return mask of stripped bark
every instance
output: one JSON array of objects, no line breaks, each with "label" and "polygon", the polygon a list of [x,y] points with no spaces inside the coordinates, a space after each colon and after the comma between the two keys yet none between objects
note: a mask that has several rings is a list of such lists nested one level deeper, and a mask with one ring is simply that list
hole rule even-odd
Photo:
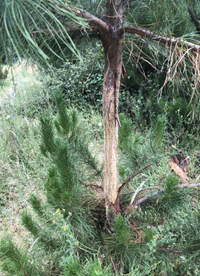
[{"label": "stripped bark", "polygon": [[109,26],[110,30],[108,34],[102,31],[100,33],[101,40],[103,44],[105,61],[103,91],[103,109],[104,131],[104,188],[106,212],[107,222],[111,221],[113,216],[112,210],[115,214],[120,212],[119,204],[119,200],[116,200],[118,195],[118,126],[119,122],[118,115],[118,102],[123,60],[123,34],[122,13],[122,9],[118,7],[119,1],[107,1],[107,11],[104,19]]}]

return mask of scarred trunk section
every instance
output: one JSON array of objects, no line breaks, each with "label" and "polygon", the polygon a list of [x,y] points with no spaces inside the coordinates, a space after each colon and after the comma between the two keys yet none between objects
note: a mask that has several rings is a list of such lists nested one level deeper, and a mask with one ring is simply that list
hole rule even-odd
[{"label": "scarred trunk section", "polygon": [[101,32],[101,39],[103,44],[105,57],[104,82],[103,85],[103,108],[104,130],[104,191],[106,203],[106,215],[108,223],[113,217],[113,213],[119,213],[118,190],[118,125],[120,125],[118,114],[118,105],[120,82],[121,74],[122,70],[123,54],[123,31],[121,19],[119,17],[119,13],[117,16],[112,14],[117,11],[110,5],[108,9],[109,16],[103,19],[108,23],[110,27],[110,31],[106,33]]}]

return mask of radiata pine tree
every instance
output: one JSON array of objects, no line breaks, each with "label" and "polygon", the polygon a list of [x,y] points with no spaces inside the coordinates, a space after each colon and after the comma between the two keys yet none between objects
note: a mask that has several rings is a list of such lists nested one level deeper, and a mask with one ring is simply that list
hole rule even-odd
[{"label": "radiata pine tree", "polygon": [[[29,0],[23,1],[17,0],[1,1],[0,6],[1,13],[0,20],[0,37],[3,42],[1,50],[5,54],[7,59],[12,59],[14,54],[21,58],[34,58],[43,64],[48,62],[48,58],[53,56],[57,59],[65,59],[67,54],[66,47],[81,59],[80,53],[77,48],[75,41],[82,39],[86,42],[89,37],[100,40],[103,48],[105,65],[104,71],[103,98],[104,142],[104,189],[107,221],[110,221],[114,213],[118,214],[120,211],[118,199],[118,128],[120,124],[118,113],[118,106],[120,82],[121,76],[126,74],[125,67],[123,63],[123,51],[128,49],[130,56],[134,56],[139,67],[140,54],[134,54],[133,49],[135,44],[144,45],[149,51],[153,51],[156,58],[150,58],[147,54],[145,60],[156,68],[159,62],[159,56],[162,55],[164,64],[161,70],[165,69],[167,71],[165,83],[169,81],[175,82],[175,76],[183,73],[190,77],[189,69],[197,76],[191,83],[191,95],[198,95],[199,67],[199,37],[194,34],[198,27],[195,13],[198,17],[196,1],[173,0],[166,0],[161,2],[146,0],[142,2],[125,0],[100,0],[92,1],[88,0],[80,1],[47,0],[37,1]],[[180,37],[186,36],[187,32],[192,34],[188,37],[189,42]],[[143,37],[142,43],[139,39],[139,35]],[[161,42],[165,47],[160,46]],[[145,28],[137,26],[145,26]]]}]

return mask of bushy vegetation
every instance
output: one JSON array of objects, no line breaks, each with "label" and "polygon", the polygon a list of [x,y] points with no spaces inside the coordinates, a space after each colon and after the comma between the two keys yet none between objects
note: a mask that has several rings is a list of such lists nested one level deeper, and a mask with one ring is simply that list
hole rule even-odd
[{"label": "bushy vegetation", "polygon": [[[192,76],[189,80],[187,76],[182,76],[175,86],[172,82],[166,83],[166,69],[162,69],[162,65],[158,65],[157,71],[146,62],[142,62],[143,75],[135,64],[135,60],[125,56],[124,62],[126,70],[126,74],[122,80],[121,85],[119,99],[119,112],[127,115],[141,131],[146,128],[149,128],[156,120],[158,116],[164,116],[167,122],[167,127],[173,139],[178,136],[181,141],[183,137],[182,133],[194,134],[198,135],[199,127],[199,110],[200,106],[198,101],[194,96],[191,100],[191,89],[189,81],[192,82]],[[89,49],[85,54],[81,62],[77,59],[69,60],[59,69],[55,68],[48,72],[48,76],[46,78],[44,91],[48,91],[48,99],[39,101],[38,106],[43,107],[43,102],[45,103],[50,101],[55,103],[54,95],[56,91],[61,92],[68,107],[74,107],[86,113],[92,110],[101,114],[102,112],[102,87],[104,71],[104,62],[101,50],[101,45],[97,43],[95,47],[91,45]],[[148,49],[144,47],[143,51],[152,58],[151,54]],[[135,47],[136,54],[140,54]]]},{"label": "bushy vegetation", "polygon": [[[168,124],[165,112],[150,118],[150,127],[138,129],[142,117],[135,117],[133,121],[124,114],[120,114],[120,121],[122,126],[119,130],[119,175],[121,185],[132,175],[151,163],[153,164],[149,169],[140,174],[127,184],[120,196],[121,215],[116,216],[110,234],[105,229],[105,205],[101,188],[102,182],[102,118],[96,111],[91,113],[81,113],[72,109],[67,109],[59,92],[56,98],[56,107],[50,107],[39,114],[36,107],[28,105],[30,97],[25,98],[23,112],[19,114],[19,96],[16,92],[16,98],[12,105],[8,105],[8,98],[2,106],[1,115],[1,166],[3,174],[1,176],[1,211],[3,232],[0,246],[1,270],[10,275],[53,275],[57,273],[65,275],[142,275],[198,275],[199,244],[198,190],[187,189],[179,189],[180,181],[169,172],[167,161],[170,155],[180,150],[190,156],[191,162],[190,178],[195,180],[199,173],[198,166],[198,141],[194,142],[195,137],[192,133],[186,145],[183,139],[175,143],[168,134]],[[153,187],[159,187],[166,192],[127,212],[127,207],[139,186],[144,189],[137,196],[136,200],[149,194]],[[34,98],[42,87],[39,82],[32,94]],[[22,224],[24,228],[20,225],[18,211],[19,207]],[[40,118],[40,124],[37,118],[36,113]]]},{"label": "bushy vegetation", "polygon": [[[104,63],[103,56],[99,54],[101,48],[101,44],[96,44],[96,47],[91,47],[85,55],[82,60],[67,61],[62,67],[57,69],[53,69],[48,73],[50,73],[50,77],[47,81],[48,90],[53,99],[55,91],[61,91],[68,107],[74,106],[80,110],[88,110],[92,107],[99,111],[102,109],[102,87],[104,71]],[[55,70],[54,74],[52,72]]]}]

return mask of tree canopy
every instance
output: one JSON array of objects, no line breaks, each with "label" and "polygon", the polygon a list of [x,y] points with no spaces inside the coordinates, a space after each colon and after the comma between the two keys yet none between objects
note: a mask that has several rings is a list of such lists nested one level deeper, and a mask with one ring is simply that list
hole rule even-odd
[{"label": "tree canopy", "polygon": [[[1,49],[2,54],[7,55],[7,58],[16,55],[19,57],[31,58],[35,61],[35,57],[47,59],[50,53],[56,57],[66,58],[65,54],[66,49],[70,49],[74,53],[78,55],[79,45],[75,42],[82,39],[87,42],[89,38],[95,38],[99,39],[99,28],[106,27],[105,19],[106,9],[106,1],[69,1],[65,2],[60,0],[54,1],[33,1],[29,0],[25,1],[15,0],[17,1],[1,1],[0,6],[1,10],[0,17],[0,36],[2,42]],[[162,42],[170,44],[170,41],[164,39],[167,37],[172,38],[181,38],[196,43],[198,40],[198,22],[199,8],[197,0],[189,1],[176,1],[166,0],[161,2],[148,0],[144,1],[119,1],[120,5],[124,5],[123,20],[123,26],[126,32],[125,43],[130,44],[137,41],[135,35],[133,39],[128,33],[138,34],[144,37],[152,37]],[[163,42],[161,40],[163,34]],[[156,38],[156,35],[161,36]],[[134,27],[132,29],[127,27]]]}]

